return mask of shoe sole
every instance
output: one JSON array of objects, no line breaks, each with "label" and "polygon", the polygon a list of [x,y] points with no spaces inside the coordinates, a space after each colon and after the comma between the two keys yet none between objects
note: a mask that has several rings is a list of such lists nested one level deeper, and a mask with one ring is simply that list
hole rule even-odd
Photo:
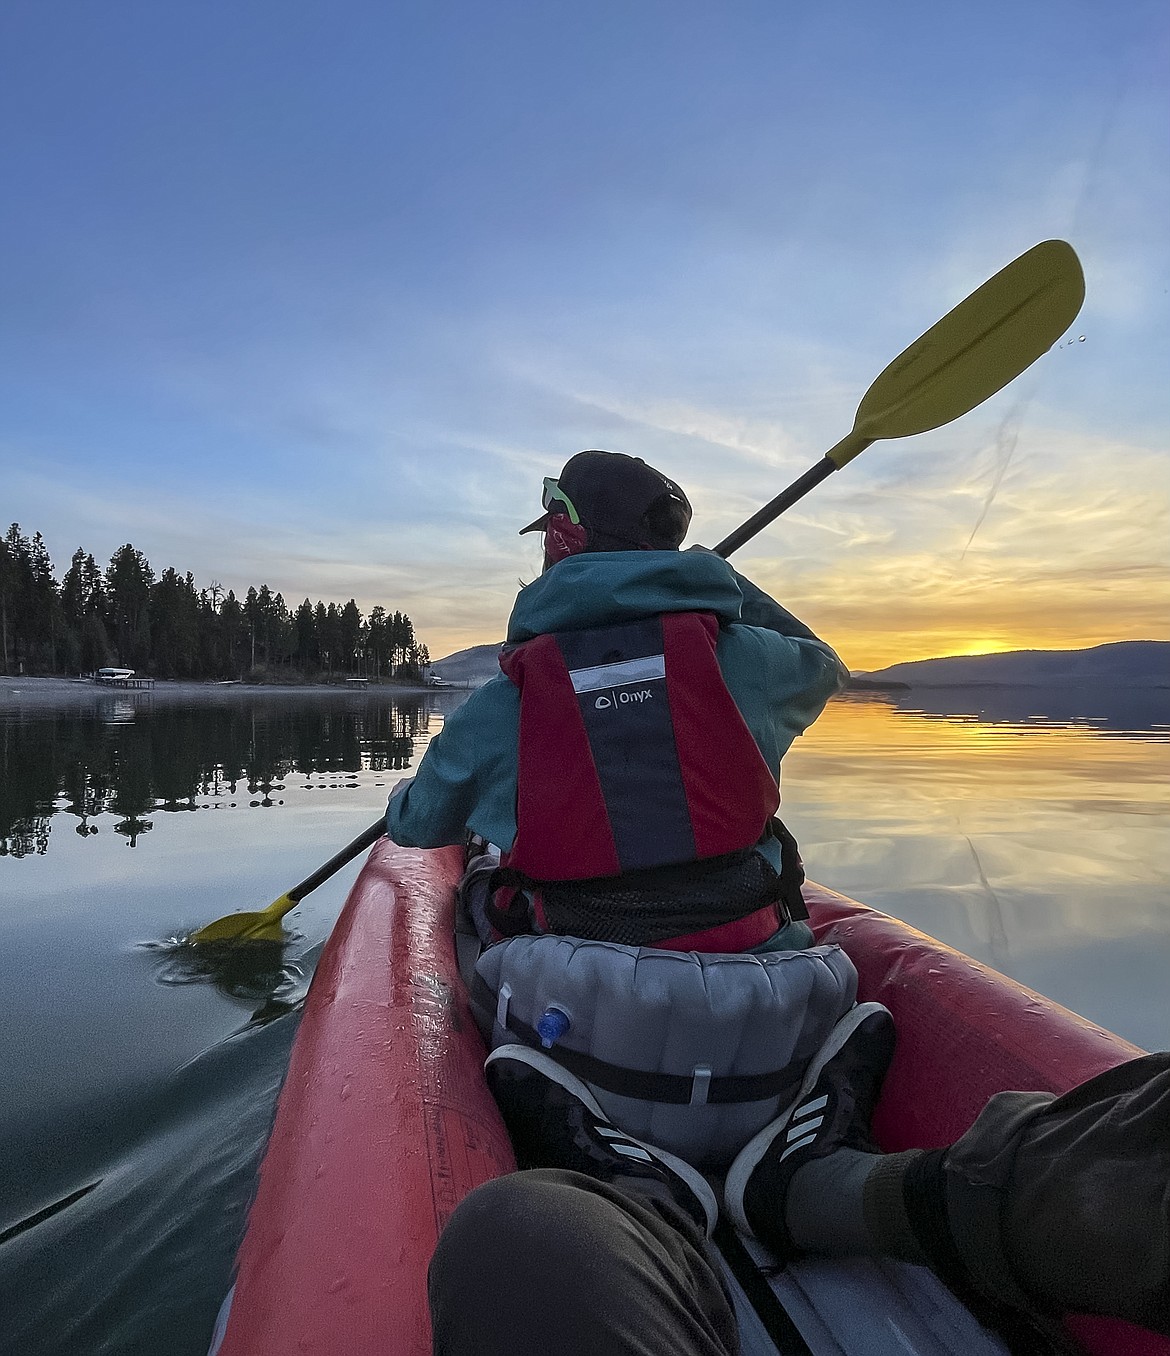
[{"label": "shoe sole", "polygon": [[[525,1045],[509,1044],[494,1049],[485,1061],[485,1070],[496,1061],[506,1059],[526,1064],[576,1097],[599,1121],[608,1126],[614,1125],[585,1083],[548,1056]],[[631,1143],[637,1145],[681,1179],[702,1204],[707,1220],[707,1236],[712,1235],[718,1219],[718,1202],[710,1185],[698,1170],[684,1160],[659,1147],[639,1140],[622,1130],[621,1135]]]},{"label": "shoe sole", "polygon": [[889,1012],[883,1005],[875,1001],[855,1005],[835,1026],[823,1046],[818,1050],[804,1076],[797,1095],[786,1111],[758,1132],[738,1154],[728,1172],[724,1188],[724,1203],[735,1227],[751,1237],[756,1237],[744,1213],[743,1204],[747,1183],[752,1173],[778,1135],[787,1130],[796,1111],[812,1090],[828,1062],[838,1054],[863,1021],[876,1012]]}]

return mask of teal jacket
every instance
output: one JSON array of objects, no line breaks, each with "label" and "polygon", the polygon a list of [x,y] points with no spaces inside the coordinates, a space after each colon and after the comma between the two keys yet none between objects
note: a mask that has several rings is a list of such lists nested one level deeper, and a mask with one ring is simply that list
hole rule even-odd
[{"label": "teal jacket", "polygon": [[[700,611],[715,613],[721,623],[716,655],[725,682],[769,766],[779,779],[780,763],[795,737],[809,727],[849,675],[834,651],[804,625],[712,552],[635,551],[579,554],[559,562],[518,594],[507,630],[507,642],[521,642],[546,633],[611,625],[667,612]],[[483,686],[449,716],[428,747],[413,778],[397,787],[388,804],[387,832],[394,841],[404,846],[435,847],[462,842],[467,829],[507,851],[516,835],[519,691],[502,673]],[[765,850],[778,869],[779,844],[770,839]]]}]

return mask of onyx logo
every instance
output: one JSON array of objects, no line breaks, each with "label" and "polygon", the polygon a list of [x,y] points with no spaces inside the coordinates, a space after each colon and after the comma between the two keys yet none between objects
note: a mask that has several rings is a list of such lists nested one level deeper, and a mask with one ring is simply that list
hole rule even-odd
[{"label": "onyx logo", "polygon": [[610,696],[603,695],[598,697],[595,702],[595,709],[600,710],[612,709],[616,706],[622,706],[641,703],[652,699],[652,694],[649,688],[637,691],[628,691],[624,690],[616,691]]}]

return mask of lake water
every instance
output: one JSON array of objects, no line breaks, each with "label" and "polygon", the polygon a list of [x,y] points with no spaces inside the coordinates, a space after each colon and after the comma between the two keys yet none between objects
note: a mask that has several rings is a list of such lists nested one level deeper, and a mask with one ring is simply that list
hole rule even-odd
[{"label": "lake water", "polygon": [[[234,691],[191,703],[151,694],[86,694],[65,711],[0,692],[0,1078],[0,1350],[34,1355],[203,1353],[227,1282],[305,989],[357,865],[314,893],[290,918],[297,932],[289,946],[199,965],[172,940],[226,912],[262,906],[310,872],[376,817],[392,784],[407,773],[458,694],[391,701],[375,693],[295,696]],[[810,876],[905,919],[1149,1049],[1170,1046],[1168,873],[1170,694],[1051,693],[850,694],[836,701],[785,761],[783,815],[800,839]]]}]

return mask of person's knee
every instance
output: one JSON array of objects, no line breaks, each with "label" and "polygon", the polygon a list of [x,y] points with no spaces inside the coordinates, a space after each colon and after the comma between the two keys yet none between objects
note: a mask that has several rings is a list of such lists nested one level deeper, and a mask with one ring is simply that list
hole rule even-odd
[{"label": "person's knee", "polygon": [[[550,1170],[531,1170],[494,1179],[477,1188],[457,1207],[440,1237],[428,1274],[428,1291],[436,1352],[456,1356],[465,1351],[513,1351],[517,1342],[561,1342],[564,1335],[556,1331],[557,1315],[568,1316],[582,1273],[590,1270],[592,1256],[605,1256],[618,1222],[618,1207],[567,1180],[573,1175]],[[545,1314],[534,1312],[534,1285],[538,1283]],[[573,1318],[579,1328],[587,1315]]]},{"label": "person's knee", "polygon": [[432,1274],[449,1268],[462,1275],[482,1267],[491,1259],[500,1259],[513,1267],[522,1266],[532,1251],[548,1246],[564,1232],[555,1226],[564,1193],[571,1188],[542,1181],[540,1171],[509,1174],[484,1183],[469,1194],[456,1209],[440,1237],[431,1266]]},{"label": "person's knee", "polygon": [[497,1178],[476,1189],[456,1209],[439,1240],[428,1279],[435,1352],[440,1356],[515,1356],[516,1350],[555,1351],[564,1356],[595,1356],[599,1350],[621,1356],[725,1356],[738,1348],[735,1318],[718,1271],[696,1230],[680,1230],[650,1203],[580,1174],[558,1169],[535,1169]]},{"label": "person's knee", "polygon": [[619,1207],[590,1190],[572,1182],[574,1174],[539,1168],[492,1179],[469,1194],[453,1213],[439,1240],[430,1268],[429,1287],[433,1306],[447,1297],[460,1306],[497,1303],[513,1292],[520,1298],[529,1293],[534,1275],[569,1277],[605,1247],[611,1247],[621,1224]]}]

